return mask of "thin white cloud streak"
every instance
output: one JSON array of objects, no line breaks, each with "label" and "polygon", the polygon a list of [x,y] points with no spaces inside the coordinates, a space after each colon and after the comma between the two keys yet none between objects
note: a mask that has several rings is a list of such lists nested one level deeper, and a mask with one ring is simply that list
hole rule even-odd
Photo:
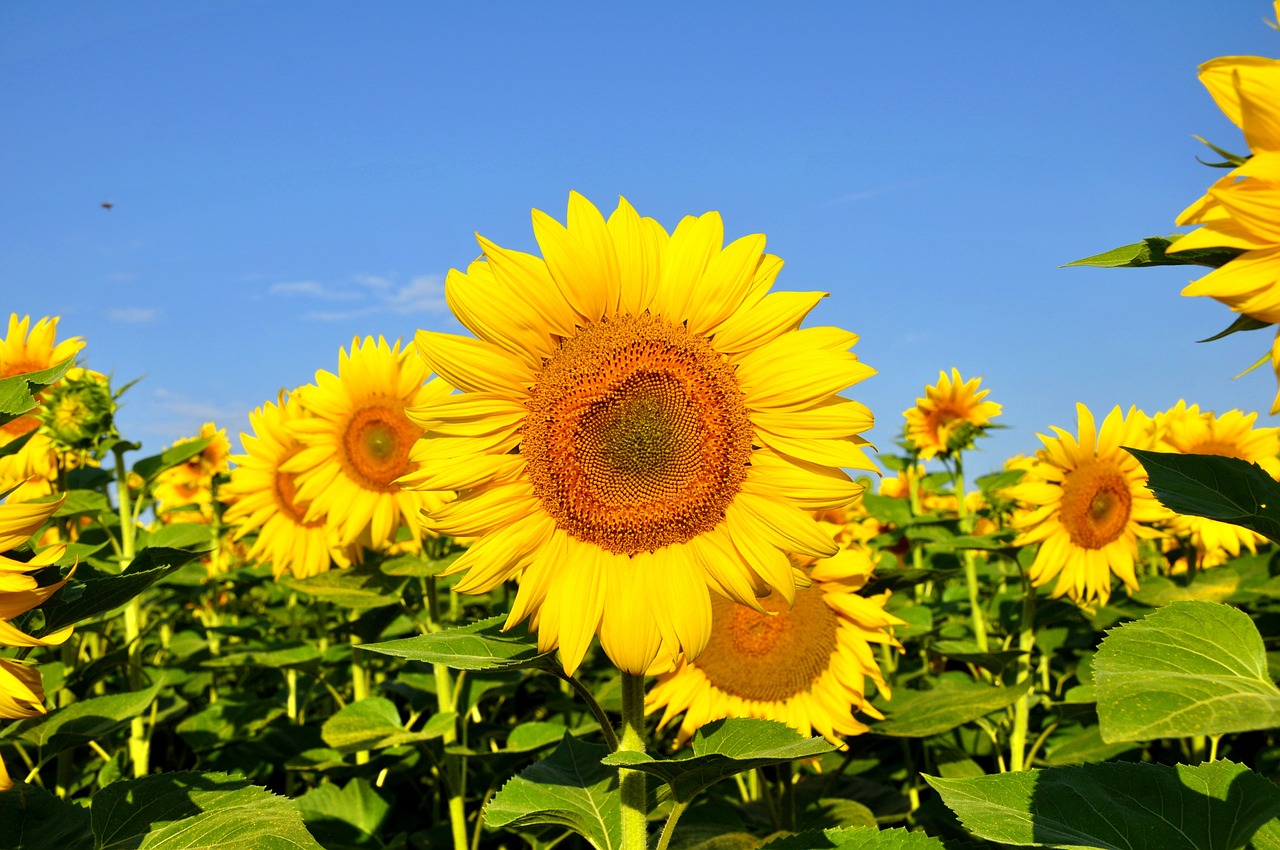
[{"label": "thin white cloud streak", "polygon": [[405,314],[447,312],[442,275],[417,275],[402,283],[393,277],[357,273],[346,285],[327,285],[314,281],[296,281],[273,284],[268,290],[271,295],[306,298],[330,302],[352,302],[353,307],[343,310],[310,310],[303,313],[304,320],[321,321],[340,321],[382,313]]},{"label": "thin white cloud streak", "polygon": [[108,313],[109,320],[116,322],[136,324],[152,322],[158,317],[158,310],[154,308],[130,307],[111,308]]},{"label": "thin white cloud streak", "polygon": [[935,178],[920,178],[914,180],[906,181],[867,189],[835,197],[819,204],[820,208],[854,203],[898,192],[937,181]]}]

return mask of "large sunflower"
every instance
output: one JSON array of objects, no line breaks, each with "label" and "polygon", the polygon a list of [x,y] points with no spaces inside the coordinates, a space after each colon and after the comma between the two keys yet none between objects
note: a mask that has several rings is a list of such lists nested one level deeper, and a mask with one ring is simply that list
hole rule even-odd
[{"label": "large sunflower", "polygon": [[1163,520],[1169,515],[1146,486],[1147,477],[1139,462],[1121,447],[1151,449],[1154,443],[1154,422],[1134,407],[1123,417],[1118,406],[1107,415],[1099,433],[1093,416],[1085,405],[1077,404],[1079,438],[1055,426],[1056,439],[1039,434],[1044,446],[1021,481],[1004,492],[1034,508],[1015,516],[1014,524],[1021,532],[1013,545],[1041,544],[1029,573],[1036,587],[1058,578],[1052,596],[1066,595],[1082,605],[1109,600],[1114,572],[1131,592],[1139,587],[1135,572],[1138,537],[1155,538],[1159,533],[1140,524]]},{"label": "large sunflower", "polygon": [[[1155,417],[1157,429],[1157,451],[1233,457],[1257,464],[1275,479],[1280,477],[1280,428],[1254,428],[1257,413],[1246,414],[1236,409],[1218,416],[1212,412],[1201,412],[1198,405],[1187,406],[1181,399],[1174,408]],[[1243,548],[1254,551],[1257,544],[1265,542],[1264,537],[1241,526],[1200,517],[1175,514],[1168,520],[1168,528],[1180,538],[1187,538],[1201,555],[1201,567],[1226,561],[1215,552],[1238,556]]]},{"label": "large sunflower", "polygon": [[[17,560],[0,554],[0,647],[30,647],[55,645],[64,642],[72,632],[70,626],[42,638],[35,638],[18,629],[9,621],[42,603],[63,586],[65,580],[41,587],[29,573],[55,563],[65,552],[64,544],[50,547],[27,559]],[[33,666],[10,659],[0,658],[0,719],[14,719],[36,716],[45,712],[43,690],[39,671]],[[49,502],[0,505],[0,553],[8,553],[27,541],[62,504],[62,498]],[[0,760],[0,792],[13,784]]]},{"label": "large sunflower", "polygon": [[926,387],[925,396],[916,400],[916,406],[905,411],[907,440],[918,452],[920,459],[927,461],[937,455],[948,456],[953,453],[971,447],[974,439],[990,421],[1001,413],[1001,404],[984,400],[990,390],[978,390],[982,378],[962,381],[959,371],[953,367],[950,376],[940,371],[938,384]]},{"label": "large sunflower", "polygon": [[813,585],[798,589],[792,605],[775,592],[761,601],[763,612],[718,596],[712,598],[712,629],[709,643],[697,660],[681,662],[673,672],[663,675],[645,698],[648,712],[663,708],[663,727],[683,712],[676,743],[685,743],[704,724],[725,717],[757,717],[785,722],[807,737],[814,730],[838,746],[843,736],[863,733],[868,727],[852,715],[857,711],[881,720],[884,716],[866,699],[866,679],[872,680],[887,698],[889,694],[870,644],[898,645],[889,628],[906,623],[883,610],[890,593],[865,598],[857,594],[870,577],[874,564],[868,549],[856,546],[842,550],[837,556],[817,562],[809,574]]},{"label": "large sunflower", "polygon": [[329,524],[336,530],[340,545],[360,544],[377,549],[394,543],[398,527],[406,525],[415,542],[420,542],[422,530],[418,517],[421,511],[438,507],[446,497],[402,490],[396,480],[419,469],[409,453],[424,431],[405,416],[405,407],[423,405],[446,398],[451,389],[438,378],[427,383],[428,372],[421,360],[379,338],[353,339],[351,353],[340,351],[338,376],[323,370],[316,372],[316,383],[296,390],[300,403],[312,415],[291,420],[288,428],[304,448],[280,466],[281,471],[295,476],[296,500],[309,503],[304,522],[327,516]]},{"label": "large sunflower", "polygon": [[782,261],[764,252],[765,237],[754,234],[725,245],[719,213],[685,218],[671,235],[623,201],[607,221],[583,196],[571,193],[566,226],[535,210],[532,224],[544,258],[504,249],[480,237],[484,258],[447,277],[445,294],[456,316],[478,339],[420,330],[415,342],[427,365],[463,392],[410,411],[428,434],[416,455],[425,468],[405,483],[425,489],[462,491],[429,521],[441,533],[479,538],[455,565],[461,592],[482,593],[519,574],[521,583],[507,625],[531,618],[543,651],[558,646],[565,669],[576,670],[595,633],[612,661],[628,673],[641,674],[659,654],[697,656],[711,636],[712,589],[748,605],[773,590],[789,605],[796,593],[788,552],[830,557],[837,547],[807,512],[851,504],[861,491],[838,467],[873,469],[860,436],[873,422],[866,407],[834,394],[874,373],[848,351],[858,337],[835,327],[798,328],[823,293],[768,293]]},{"label": "large sunflower", "polygon": [[345,567],[350,563],[349,547],[339,546],[335,530],[328,526],[323,515],[310,520],[306,519],[309,504],[298,498],[293,474],[282,471],[281,466],[303,449],[302,445],[289,429],[289,424],[308,415],[296,396],[286,396],[282,391],[279,405],[267,403],[248,415],[253,434],[241,434],[241,440],[246,454],[231,457],[236,465],[221,492],[232,504],[224,515],[224,521],[237,528],[234,538],[238,540],[255,530],[259,533],[246,558],[269,562],[277,578],[287,572],[299,578],[311,577],[328,570],[332,560]]}]

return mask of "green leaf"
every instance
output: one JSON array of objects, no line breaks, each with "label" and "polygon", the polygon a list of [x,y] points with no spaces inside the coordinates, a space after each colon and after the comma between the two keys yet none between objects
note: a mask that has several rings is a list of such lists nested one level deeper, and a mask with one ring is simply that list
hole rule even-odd
[{"label": "green leaf", "polygon": [[945,850],[946,846],[940,839],[918,832],[911,832],[904,828],[881,830],[874,827],[841,828],[805,832],[770,841],[762,845],[762,850],[817,850],[844,847],[860,850]]},{"label": "green leaf", "polygon": [[213,438],[200,438],[184,442],[167,449],[156,455],[143,458],[135,462],[132,468],[132,472],[140,476],[148,483],[152,482],[163,472],[179,465],[199,454],[208,446]]},{"label": "green leaf", "polygon": [[181,549],[147,548],[140,550],[134,560],[122,574],[113,576],[100,576],[83,581],[72,580],[40,607],[46,614],[45,634],[120,607],[161,579],[198,557],[200,553]]},{"label": "green leaf", "polygon": [[693,736],[690,754],[670,759],[657,759],[646,753],[623,751],[616,752],[601,760],[607,766],[632,768],[658,777],[670,787],[675,801],[688,802],[707,786],[738,773],[756,768],[817,756],[836,749],[821,737],[806,738],[781,722],[751,718],[728,718],[704,726]]},{"label": "green leaf", "polygon": [[1136,749],[1137,745],[1130,743],[1107,744],[1102,740],[1099,728],[1095,726],[1082,727],[1073,727],[1050,736],[1045,753],[1045,761],[1051,766],[1070,765],[1107,761],[1125,752]]},{"label": "green leaf", "polygon": [[1099,721],[1103,740],[1109,743],[1268,729],[1280,726],[1280,693],[1269,676],[1263,640],[1248,615],[1230,606],[1208,602],[1178,602],[1110,631],[1097,652],[1092,668],[1097,690]]},{"label": "green leaf", "polygon": [[485,823],[492,828],[532,826],[546,824],[567,827],[585,838],[598,850],[612,850],[621,846],[621,817],[617,770],[601,764],[601,759],[608,754],[608,748],[602,745],[582,742],[566,734],[557,748],[547,757],[522,771],[503,786],[484,810]]},{"label": "green leaf", "polygon": [[1261,321],[1246,315],[1239,315],[1233,323],[1222,331],[1208,338],[1197,341],[1203,343],[1212,342],[1238,332],[1263,329],[1271,327],[1272,323]]},{"label": "green leaf", "polygon": [[322,656],[318,648],[312,643],[280,647],[273,649],[250,650],[211,657],[201,662],[201,667],[214,668],[263,667],[278,669],[306,666],[320,660]]},{"label": "green leaf", "polygon": [[1255,463],[1223,456],[1154,452],[1125,447],[1143,466],[1149,477],[1148,486],[1163,505],[1178,513],[1223,521],[1253,530],[1273,541],[1280,541],[1280,484]]},{"label": "green leaf", "polygon": [[927,545],[932,549],[945,551],[978,550],[990,551],[1010,548],[1014,535],[1011,531],[1002,531],[991,534],[977,536],[971,535],[958,535],[930,540]]},{"label": "green leaf", "polygon": [[982,651],[973,641],[949,640],[938,640],[929,645],[929,652],[964,663],[973,664],[997,672],[1018,660],[1024,653],[1017,650]]},{"label": "green leaf", "polygon": [[331,570],[310,578],[300,579],[285,575],[277,580],[278,584],[306,594],[318,600],[354,610],[365,610],[399,604],[399,597],[391,593],[377,574],[352,569],[340,570]]},{"label": "green leaf", "polygon": [[168,525],[163,525],[142,535],[143,546],[185,549],[204,552],[214,547],[213,532],[210,526],[201,523],[185,522],[176,522]]},{"label": "green leaf", "polygon": [[1233,762],[1217,761],[1196,766],[1113,763],[1054,768],[965,779],[926,778],[969,831],[986,840],[1019,845],[1102,848],[1106,850],[1242,850],[1262,825],[1280,815],[1280,790],[1268,780]]},{"label": "green leaf", "polygon": [[497,616],[436,633],[404,639],[361,645],[360,649],[432,664],[438,663],[454,669],[477,671],[482,670],[510,670],[529,667],[545,667],[553,664],[552,653],[538,654],[536,643],[523,628],[509,632],[500,631],[505,617]]},{"label": "green leaf", "polygon": [[1026,692],[1027,685],[1011,687],[996,687],[966,680],[943,679],[935,689],[926,691],[897,689],[891,702],[885,704],[888,709],[886,720],[873,724],[870,730],[875,734],[897,737],[928,737],[951,729],[1012,705]]},{"label": "green leaf", "polygon": [[0,426],[8,423],[35,409],[40,404],[36,396],[41,391],[61,379],[73,364],[73,360],[69,359],[48,369],[7,377],[0,380]]},{"label": "green leaf", "polygon": [[369,838],[375,841],[391,810],[390,804],[379,795],[364,778],[357,777],[348,782],[344,789],[328,782],[316,787],[297,800],[297,806],[309,830],[327,846],[368,846]]},{"label": "green leaf", "polygon": [[92,845],[88,811],[81,807],[59,799],[44,789],[18,781],[11,789],[0,793],[0,850],[68,850]]},{"label": "green leaf", "polygon": [[36,745],[40,750],[40,757],[43,761],[58,753],[102,737],[144,712],[156,698],[164,682],[158,681],[149,688],[138,691],[87,698],[41,716],[20,722],[5,730],[5,736],[13,736]]},{"label": "green leaf", "polygon": [[1177,601],[1199,600],[1213,602],[1226,602],[1240,587],[1242,577],[1228,568],[1216,568],[1198,572],[1191,583],[1181,583],[1162,576],[1143,577],[1140,590],[1131,594],[1132,599],[1155,608],[1163,607]]},{"label": "green leaf", "polygon": [[411,731],[405,727],[395,704],[383,697],[369,697],[345,706],[325,721],[321,731],[322,738],[327,745],[343,753],[383,749],[409,743],[435,739],[454,729],[455,713],[449,712],[432,715],[421,731]]},{"label": "green leaf", "polygon": [[55,517],[60,517],[84,515],[113,514],[115,509],[104,494],[93,490],[73,490],[66,493],[65,499],[54,514]]},{"label": "green leaf", "polygon": [[1186,234],[1174,234],[1167,237],[1148,237],[1138,243],[1122,246],[1102,253],[1067,263],[1063,267],[1086,266],[1112,268],[1194,264],[1218,268],[1240,255],[1240,249],[1220,248],[1198,249],[1168,254],[1168,247]]},{"label": "green leaf", "polygon": [[424,555],[408,554],[399,556],[385,560],[379,566],[380,571],[386,575],[400,577],[427,577],[439,575],[461,556],[463,550],[459,550],[443,558],[429,558]]},{"label": "green leaf", "polygon": [[109,785],[92,798],[90,812],[96,850],[314,850],[324,850],[307,831],[299,811],[290,800],[250,784],[246,780],[219,773],[180,772],[159,774]]}]

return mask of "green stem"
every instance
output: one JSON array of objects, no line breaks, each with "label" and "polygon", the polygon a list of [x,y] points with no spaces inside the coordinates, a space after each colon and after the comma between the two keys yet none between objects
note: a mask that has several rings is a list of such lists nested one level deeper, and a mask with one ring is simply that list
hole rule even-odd
[{"label": "green stem", "polygon": [[[454,850],[469,850],[465,805],[466,781],[466,763],[462,756],[447,752],[447,746],[458,742],[457,723],[454,728],[445,733],[442,740],[446,750],[443,755],[443,767]],[[447,667],[438,663],[432,665],[436,688],[438,711],[442,713],[456,711],[457,705],[453,679]],[[428,633],[441,631],[437,582],[433,575],[423,581],[422,589],[425,597]]]},{"label": "green stem", "polygon": [[591,693],[589,689],[573,676],[564,673],[557,669],[551,671],[570,687],[585,703],[599,725],[606,742],[611,752],[616,752],[619,748],[619,741],[616,734],[609,721],[607,715]]},{"label": "green stem", "polygon": [[[349,639],[352,650],[351,659],[352,699],[353,703],[361,701],[369,696],[369,681],[368,672],[364,666],[362,653],[357,649],[363,642],[356,630],[357,612],[352,611],[349,617],[351,628]],[[370,755],[368,751],[361,750],[356,753],[356,765],[363,765],[369,763]]]},{"label": "green stem", "polygon": [[[621,804],[622,850],[645,850],[647,846],[647,813],[646,776],[643,772],[619,768]],[[644,752],[646,747],[645,737],[644,704],[645,685],[643,675],[622,672],[622,725],[619,737],[619,751]]]},{"label": "green stem", "polygon": [[[115,477],[117,488],[117,508],[120,527],[120,564],[122,573],[130,565],[136,554],[136,526],[128,482],[128,475],[124,460],[125,448],[118,442],[112,449],[115,465]],[[143,619],[140,596],[134,596],[126,605],[124,615],[127,661],[127,673],[130,690],[137,691],[143,687],[142,655],[142,639]],[[139,715],[130,721],[129,753],[135,779],[149,774],[149,756],[150,742],[145,719]]]},{"label": "green stem", "polygon": [[689,802],[674,802],[659,838],[657,846],[657,850],[668,850],[675,826],[680,817],[689,806]]},{"label": "green stem", "polygon": [[[971,622],[975,640],[980,651],[986,653],[989,646],[984,614],[981,604],[974,552],[970,549],[965,549],[962,553],[969,599]],[[954,459],[955,463],[954,479],[960,530],[962,534],[970,534],[973,529],[973,521],[968,511],[965,496],[964,476],[961,453],[957,452]]]},{"label": "green stem", "polygon": [[1018,648],[1021,654],[1018,661],[1016,683],[1030,686],[1014,706],[1013,728],[1010,735],[1010,770],[1015,773],[1027,769],[1026,750],[1031,699],[1034,690],[1031,672],[1031,658],[1035,641],[1034,622],[1036,602],[1034,589],[1024,573],[1023,580],[1023,607],[1019,630]]},{"label": "green stem", "polygon": [[1218,760],[1218,754],[1219,744],[1221,740],[1221,734],[1209,735],[1210,747],[1208,761],[1212,762]]}]

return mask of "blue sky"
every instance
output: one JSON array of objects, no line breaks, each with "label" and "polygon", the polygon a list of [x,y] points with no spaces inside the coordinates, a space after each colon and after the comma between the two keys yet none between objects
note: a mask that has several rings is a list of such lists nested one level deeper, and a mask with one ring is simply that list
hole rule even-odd
[{"label": "blue sky", "polygon": [[443,275],[477,257],[476,230],[504,246],[536,251],[528,216],[534,206],[561,218],[571,188],[610,211],[620,194],[670,228],[684,215],[719,209],[729,238],[762,231],[786,263],[777,288],[829,291],[810,322],[841,325],[862,335],[855,351],[880,373],[849,393],[876,412],[875,442],[891,451],[904,411],[943,368],[981,377],[1004,408],[1003,425],[969,467],[986,472],[1017,452],[1032,453],[1050,424],[1073,428],[1077,400],[1101,413],[1117,404],[1157,412],[1183,398],[1209,409],[1260,411],[1263,425],[1277,385],[1269,367],[1232,381],[1270,347],[1266,330],[1198,346],[1234,318],[1217,302],[1179,296],[1189,271],[1060,269],[1063,262],[1174,229],[1174,218],[1221,173],[1198,165],[1196,134],[1241,152],[1242,140],[1195,78],[1197,64],[1224,54],[1280,55],[1280,34],[1263,25],[1274,9],[1256,0],[1150,3],[552,3],[264,2],[3,3],[0,11],[0,310],[62,317],[61,334],[85,337],[87,365],[137,384],[119,418],[126,435],[155,450],[213,419],[236,439],[252,408],[336,365],[338,350],[359,333],[411,340],[416,328],[460,330],[443,305]]}]

